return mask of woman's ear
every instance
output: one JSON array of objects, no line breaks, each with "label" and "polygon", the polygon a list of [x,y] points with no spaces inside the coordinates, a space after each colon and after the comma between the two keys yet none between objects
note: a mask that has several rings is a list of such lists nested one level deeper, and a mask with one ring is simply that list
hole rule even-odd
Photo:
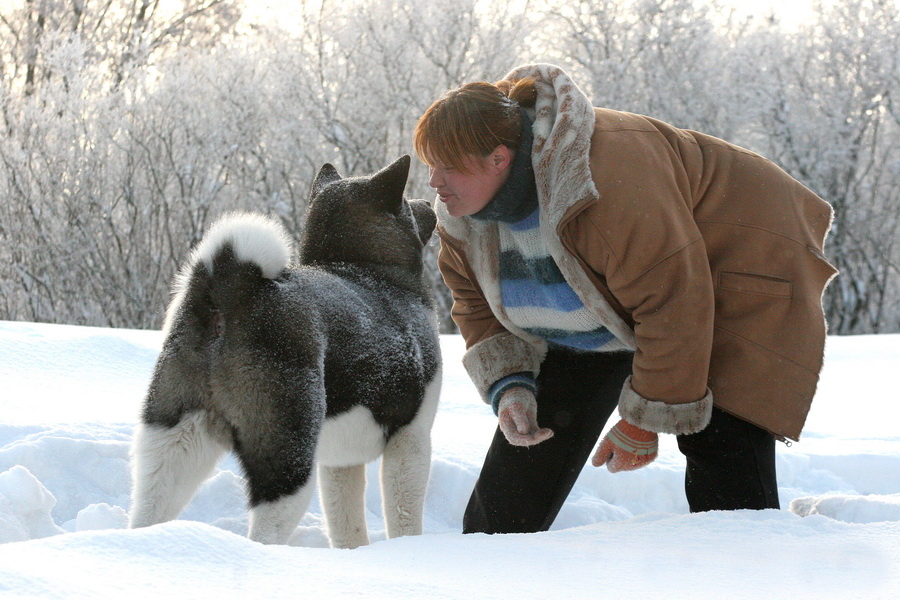
[{"label": "woman's ear", "polygon": [[513,159],[513,151],[503,144],[499,144],[488,156],[488,163],[491,168],[496,169],[497,173],[504,171],[511,163]]}]

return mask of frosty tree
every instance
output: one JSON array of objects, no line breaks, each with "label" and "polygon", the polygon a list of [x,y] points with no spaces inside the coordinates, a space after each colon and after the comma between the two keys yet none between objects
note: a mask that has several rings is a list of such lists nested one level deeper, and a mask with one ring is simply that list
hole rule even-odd
[{"label": "frosty tree", "polygon": [[[520,62],[555,62],[570,71],[599,106],[639,112],[728,139],[766,155],[834,205],[837,217],[826,251],[842,272],[825,298],[832,333],[900,331],[898,205],[900,192],[899,17],[894,0],[837,0],[794,31],[771,22],[737,19],[722,3],[687,0],[468,0],[438,5],[424,0],[350,2],[300,0],[272,26],[240,21],[241,2],[220,0],[65,2],[54,0],[24,0],[3,5],[0,23],[0,318],[138,328],[159,327],[172,275],[211,220],[227,210],[258,210],[277,215],[294,235],[300,236],[310,181],[323,162],[332,162],[345,176],[372,172],[411,149],[411,135],[418,117],[442,91],[474,79],[496,80]],[[452,331],[448,297],[434,266],[434,247],[428,258],[444,331]],[[423,165],[411,171],[408,196],[432,198]]]}]

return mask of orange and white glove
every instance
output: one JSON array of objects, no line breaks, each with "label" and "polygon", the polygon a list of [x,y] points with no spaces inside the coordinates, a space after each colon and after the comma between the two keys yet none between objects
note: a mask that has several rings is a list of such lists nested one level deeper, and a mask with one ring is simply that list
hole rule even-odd
[{"label": "orange and white glove", "polygon": [[514,387],[503,393],[498,405],[499,427],[510,444],[517,446],[530,446],[538,444],[552,437],[554,432],[547,428],[539,428],[537,421],[537,404],[534,393],[530,390],[522,387]]},{"label": "orange and white glove", "polygon": [[654,432],[643,430],[629,423],[623,419],[613,426],[600,443],[592,459],[592,465],[596,467],[606,464],[608,470],[612,473],[623,471],[636,470],[652,462],[658,456],[658,435]]}]

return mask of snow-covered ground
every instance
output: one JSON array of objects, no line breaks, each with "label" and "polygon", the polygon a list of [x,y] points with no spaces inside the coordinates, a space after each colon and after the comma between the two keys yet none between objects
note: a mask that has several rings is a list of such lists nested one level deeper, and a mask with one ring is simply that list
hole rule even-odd
[{"label": "snow-covered ground", "polygon": [[[682,490],[683,463],[672,436],[662,436],[660,459],[642,471],[616,474],[587,466],[550,533],[496,536],[460,535],[462,513],[496,421],[478,398],[461,366],[462,339],[442,336],[446,376],[434,433],[434,450],[424,536],[385,540],[377,486],[370,484],[367,500],[372,545],[354,550],[328,549],[318,501],[314,502],[288,546],[267,547],[246,540],[247,519],[240,472],[233,458],[227,456],[178,521],[136,531],[125,529],[129,504],[129,442],[161,339],[159,332],[0,322],[0,598],[294,598],[313,597],[517,599],[662,597],[671,598],[900,598],[900,335],[829,338],[822,382],[801,443],[777,448],[782,511],[689,514]],[[377,463],[368,470],[370,483],[377,479]]]}]

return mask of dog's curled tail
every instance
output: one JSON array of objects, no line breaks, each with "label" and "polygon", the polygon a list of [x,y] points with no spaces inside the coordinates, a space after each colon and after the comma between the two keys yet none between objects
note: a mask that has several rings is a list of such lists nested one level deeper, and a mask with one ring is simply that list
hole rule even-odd
[{"label": "dog's curled tail", "polygon": [[[207,294],[231,277],[240,275],[244,270],[235,268],[242,264],[256,266],[264,279],[274,279],[288,266],[292,253],[291,241],[281,224],[275,220],[259,214],[249,213],[231,213],[218,220],[208,231],[175,278],[172,299],[167,310],[163,330],[168,333],[188,295],[195,296],[199,294],[207,298],[204,302],[214,301]],[[217,310],[222,307],[212,304],[207,308]],[[201,300],[194,300],[192,305]]]},{"label": "dog's curled tail", "polygon": [[196,264],[201,261],[212,274],[215,259],[226,246],[230,246],[237,261],[256,264],[265,278],[274,280],[289,263],[292,251],[291,241],[281,224],[275,220],[260,214],[250,213],[232,213],[218,220],[205,235],[201,242],[194,251],[191,263]]}]

